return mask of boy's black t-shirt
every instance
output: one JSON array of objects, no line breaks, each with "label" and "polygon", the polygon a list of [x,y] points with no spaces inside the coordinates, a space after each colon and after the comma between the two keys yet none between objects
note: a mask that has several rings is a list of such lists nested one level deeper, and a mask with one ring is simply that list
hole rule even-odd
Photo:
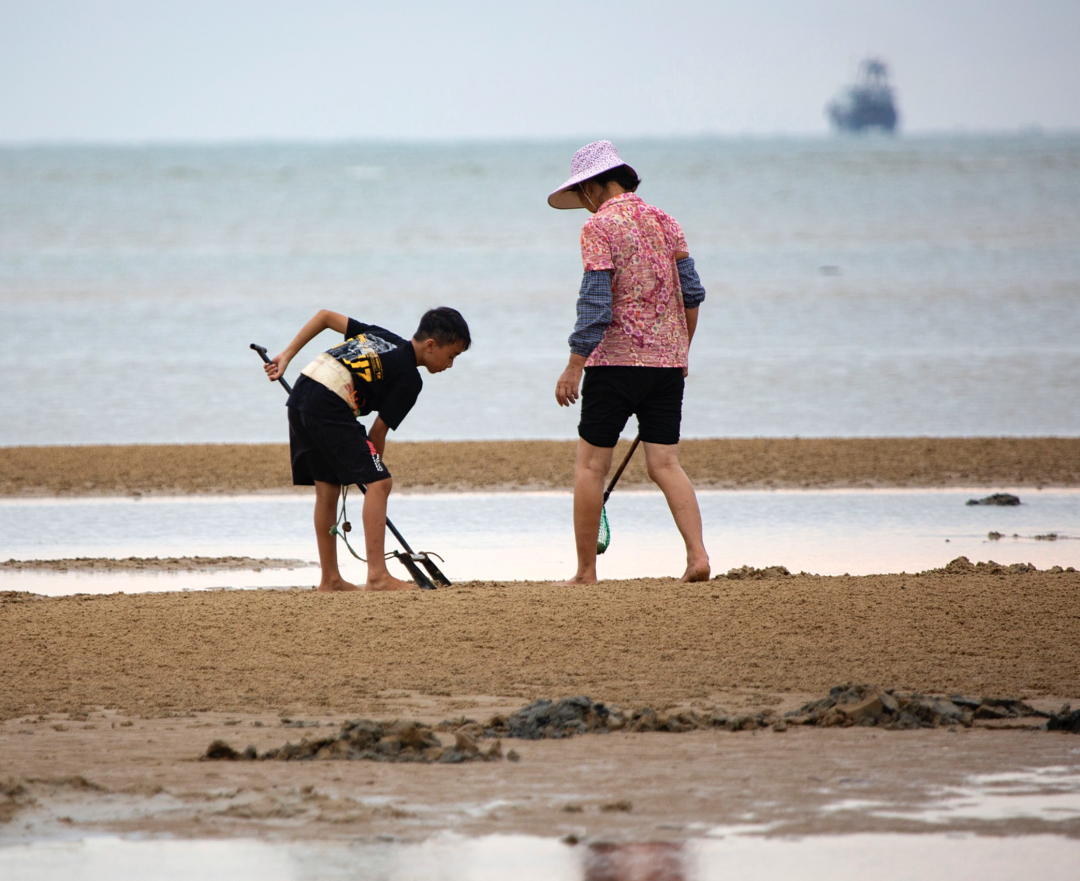
[{"label": "boy's black t-shirt", "polygon": [[349,318],[343,343],[328,350],[325,354],[346,368],[352,376],[355,410],[339,395],[318,381],[304,374],[299,377],[288,400],[288,405],[305,412],[336,420],[377,412],[390,429],[396,429],[414,405],[423,385],[412,343],[379,326],[365,324]]}]

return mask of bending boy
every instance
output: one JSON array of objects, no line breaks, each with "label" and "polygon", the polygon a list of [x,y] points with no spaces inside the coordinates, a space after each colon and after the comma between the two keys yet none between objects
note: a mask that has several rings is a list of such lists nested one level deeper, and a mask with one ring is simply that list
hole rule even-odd
[{"label": "bending boy", "polygon": [[[382,460],[388,430],[396,430],[415,403],[423,384],[418,368],[424,366],[430,374],[452,368],[454,359],[472,344],[468,326],[458,310],[442,307],[426,311],[412,340],[406,340],[379,326],[364,324],[339,313],[321,309],[301,330],[286,348],[264,367],[271,382],[280,378],[296,353],[326,328],[344,335],[345,341],[323,353],[303,369],[288,400],[293,485],[315,485],[316,494],[314,520],[321,570],[320,591],[361,589],[343,579],[338,568],[336,540],[330,531],[337,519],[337,500],[342,485],[355,484],[367,486],[362,516],[367,560],[366,590],[407,590],[417,586],[390,576],[385,559],[386,506],[393,479]],[[369,433],[357,418],[377,412]]]}]

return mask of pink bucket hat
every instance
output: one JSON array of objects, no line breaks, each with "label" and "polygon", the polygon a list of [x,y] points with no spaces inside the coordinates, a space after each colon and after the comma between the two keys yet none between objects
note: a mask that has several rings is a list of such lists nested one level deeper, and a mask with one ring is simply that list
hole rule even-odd
[{"label": "pink bucket hat", "polygon": [[[550,206],[559,209],[572,209],[582,207],[579,199],[576,194],[570,191],[574,186],[603,172],[626,164],[620,157],[615,147],[610,141],[600,139],[581,148],[574,154],[571,164],[571,177],[560,187],[549,195],[547,201]],[[634,169],[627,166],[635,174]]]}]

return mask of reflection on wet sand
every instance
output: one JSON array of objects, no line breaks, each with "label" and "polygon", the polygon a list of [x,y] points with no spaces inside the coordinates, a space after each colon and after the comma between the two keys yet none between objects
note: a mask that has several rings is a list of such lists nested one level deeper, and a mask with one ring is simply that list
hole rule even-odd
[{"label": "reflection on wet sand", "polygon": [[631,842],[627,843],[603,842],[591,843],[583,852],[583,881],[687,881],[688,877],[685,871],[683,842],[658,841],[654,842]]}]

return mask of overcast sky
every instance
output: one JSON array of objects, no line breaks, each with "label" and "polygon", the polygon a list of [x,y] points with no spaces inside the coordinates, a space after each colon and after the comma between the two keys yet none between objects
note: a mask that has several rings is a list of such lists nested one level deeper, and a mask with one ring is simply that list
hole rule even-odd
[{"label": "overcast sky", "polygon": [[403,138],[407,139],[611,137],[695,134],[813,134],[827,131],[823,107],[869,53],[889,62],[905,131],[1006,130],[1027,127],[1080,130],[1080,0],[624,0],[440,0],[179,0],[0,0],[0,142],[70,139],[96,141]]}]

